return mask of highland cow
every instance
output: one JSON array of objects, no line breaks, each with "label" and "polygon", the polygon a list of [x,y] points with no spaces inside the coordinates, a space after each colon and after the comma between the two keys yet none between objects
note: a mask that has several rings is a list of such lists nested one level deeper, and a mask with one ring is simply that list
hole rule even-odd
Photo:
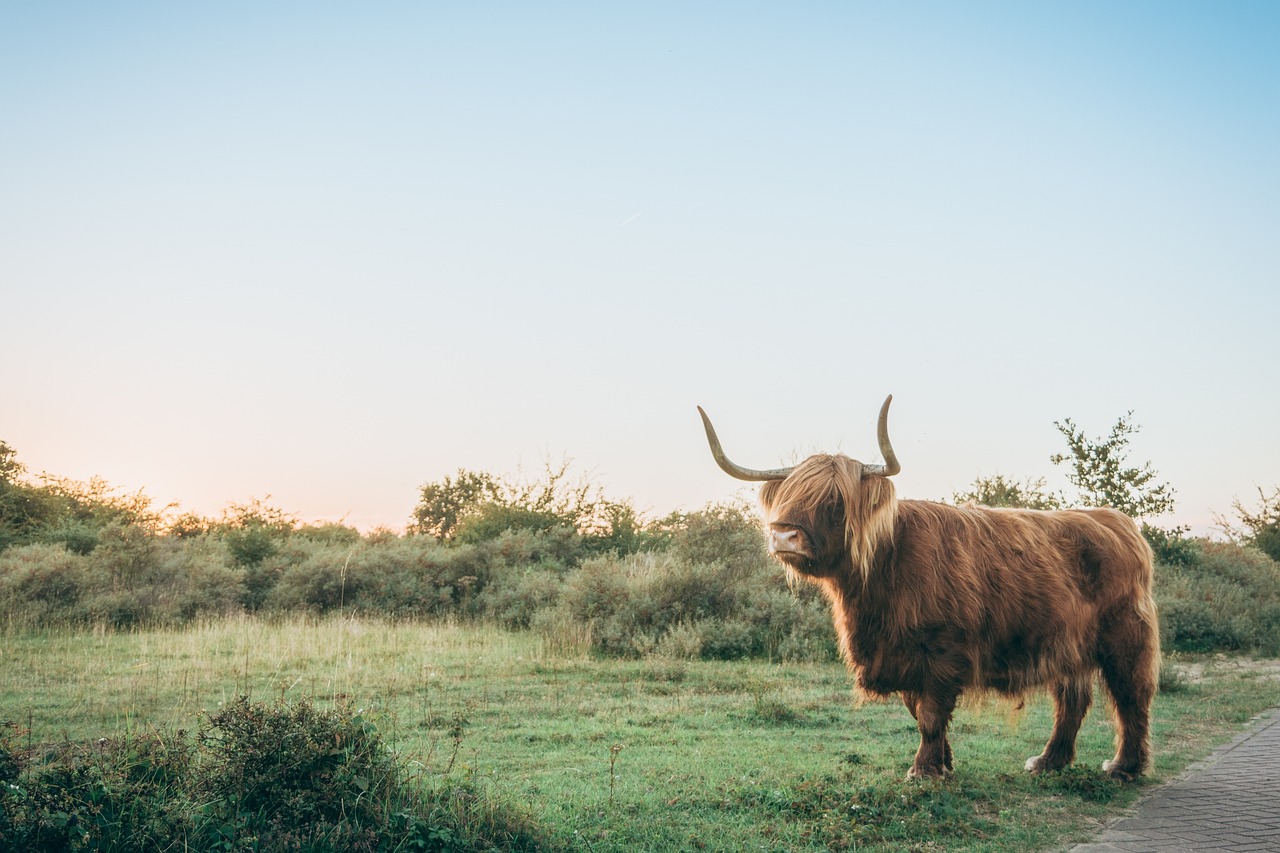
[{"label": "highland cow", "polygon": [[991,690],[1013,698],[1046,687],[1055,704],[1055,725],[1043,752],[1025,762],[1029,772],[1058,770],[1074,761],[1076,735],[1092,701],[1092,685],[1099,672],[1112,701],[1116,730],[1116,754],[1102,769],[1117,779],[1129,781],[1148,767],[1150,708],[1158,682],[1159,646],[1156,609],[1152,597],[1152,554],[1133,519],[1108,508],[1050,511],[989,508],[897,499],[890,478],[901,469],[886,430],[890,395],[880,411],[878,434],[884,465],[864,464],[843,455],[814,455],[792,468],[752,471],[727,459],[709,419],[699,407],[714,457],[722,469],[737,479],[763,482],[760,495],[769,550],[792,574],[818,584],[831,604],[840,650],[863,693],[882,697],[898,692],[917,723],[921,741],[907,778],[949,776],[954,764],[946,731],[957,700],[965,690]]}]

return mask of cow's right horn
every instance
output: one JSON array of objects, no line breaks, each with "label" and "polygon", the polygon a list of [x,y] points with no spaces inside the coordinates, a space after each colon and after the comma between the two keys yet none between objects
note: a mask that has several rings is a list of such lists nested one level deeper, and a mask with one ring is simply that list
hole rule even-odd
[{"label": "cow's right horn", "polygon": [[870,464],[862,466],[864,473],[877,474],[888,477],[900,473],[901,467],[888,437],[887,416],[892,397],[891,393],[883,403],[878,420],[878,441],[881,453],[885,461],[883,465]]},{"label": "cow's right horn", "polygon": [[699,405],[698,410],[702,418],[712,454],[720,468],[732,477],[741,480],[757,482],[785,479],[795,468],[789,468],[762,470],[748,469],[737,465],[728,459],[723,450],[713,427],[704,410]]}]

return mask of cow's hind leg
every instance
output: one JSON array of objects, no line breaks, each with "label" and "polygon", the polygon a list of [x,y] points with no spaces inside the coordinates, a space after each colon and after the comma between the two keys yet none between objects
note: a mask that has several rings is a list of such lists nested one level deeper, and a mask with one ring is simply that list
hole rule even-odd
[{"label": "cow's hind leg", "polygon": [[1154,616],[1147,616],[1134,609],[1123,609],[1104,622],[1100,637],[1098,661],[1112,701],[1116,726],[1116,756],[1103,764],[1103,770],[1116,779],[1128,782],[1144,771],[1149,763],[1149,733],[1150,709],[1157,687],[1160,661],[1158,635]]},{"label": "cow's hind leg", "polygon": [[1078,731],[1092,701],[1092,675],[1060,681],[1054,686],[1055,720],[1052,734],[1042,753],[1027,760],[1025,767],[1026,771],[1035,772],[1059,770],[1071,764],[1075,757],[1075,742]]},{"label": "cow's hind leg", "polygon": [[958,696],[954,694],[920,694],[903,692],[903,701],[915,719],[921,736],[921,742],[913,764],[907,775],[908,779],[944,777],[951,774],[953,765],[951,749],[946,732]]}]

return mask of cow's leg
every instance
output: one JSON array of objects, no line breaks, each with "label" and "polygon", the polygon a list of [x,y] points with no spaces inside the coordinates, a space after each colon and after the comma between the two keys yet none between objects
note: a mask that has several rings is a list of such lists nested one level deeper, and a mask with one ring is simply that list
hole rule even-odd
[{"label": "cow's leg", "polygon": [[[918,720],[917,706],[920,700],[919,694],[903,691],[902,696],[905,705],[914,719]],[[950,773],[953,769],[953,760],[951,747],[948,738],[944,735],[943,741],[944,747],[944,767],[946,772]]]},{"label": "cow's leg", "polygon": [[1103,764],[1103,770],[1118,780],[1129,781],[1146,769],[1149,762],[1149,733],[1150,709],[1157,687],[1159,667],[1158,635],[1154,620],[1141,618],[1136,609],[1125,608],[1104,621],[1100,635],[1098,661],[1113,704],[1116,729],[1116,756]]},{"label": "cow's leg", "polygon": [[943,692],[929,692],[917,694],[903,692],[904,702],[915,718],[921,735],[921,743],[912,766],[907,775],[907,779],[940,777],[948,775],[952,772],[952,757],[946,731],[958,694]]},{"label": "cow's leg", "polygon": [[1092,676],[1061,681],[1054,686],[1055,720],[1053,731],[1043,753],[1027,760],[1025,767],[1030,772],[1053,771],[1067,766],[1075,759],[1075,742],[1078,731],[1092,701]]}]

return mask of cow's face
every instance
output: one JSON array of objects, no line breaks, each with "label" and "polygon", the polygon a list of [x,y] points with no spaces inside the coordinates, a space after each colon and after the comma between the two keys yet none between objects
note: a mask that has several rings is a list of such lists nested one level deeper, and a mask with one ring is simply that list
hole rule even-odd
[{"label": "cow's face", "polygon": [[843,577],[856,564],[863,571],[877,544],[890,537],[896,506],[893,487],[886,477],[864,474],[864,465],[843,455],[815,455],[797,466],[785,479],[767,482],[762,486],[760,497],[770,553],[794,572],[811,577]]},{"label": "cow's face", "polygon": [[845,502],[837,483],[840,463],[857,463],[842,457],[819,455],[810,458],[797,467],[786,479],[764,483],[760,493],[769,553],[794,571],[811,576],[829,576],[847,556]]},{"label": "cow's face", "polygon": [[767,469],[744,468],[728,459],[706,413],[698,407],[712,454],[720,468],[736,479],[764,483],[759,497],[764,511],[770,552],[795,572],[816,577],[838,576],[852,567],[866,580],[873,557],[881,545],[892,540],[896,514],[896,499],[889,478],[901,470],[888,436],[887,415],[892,395],[882,405],[876,432],[885,464],[866,465],[842,455],[816,455],[791,468]]}]

